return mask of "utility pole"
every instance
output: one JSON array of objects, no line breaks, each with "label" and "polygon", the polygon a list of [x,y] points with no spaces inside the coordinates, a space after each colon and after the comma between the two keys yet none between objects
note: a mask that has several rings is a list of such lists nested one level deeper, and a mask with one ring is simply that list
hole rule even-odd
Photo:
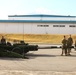
[{"label": "utility pole", "polygon": [[24,40],[24,22],[23,24],[23,42]]}]

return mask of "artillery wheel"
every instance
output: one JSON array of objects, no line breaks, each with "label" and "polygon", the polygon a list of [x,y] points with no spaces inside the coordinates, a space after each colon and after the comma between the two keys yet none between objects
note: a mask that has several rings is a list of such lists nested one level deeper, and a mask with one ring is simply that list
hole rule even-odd
[{"label": "artillery wheel", "polygon": [[17,53],[22,54],[22,52],[20,48],[18,47],[16,47],[12,49],[12,51]]},{"label": "artillery wheel", "polygon": [[30,51],[26,50],[24,50],[18,47],[16,47],[12,49],[12,51],[20,54],[26,53],[25,54]]}]

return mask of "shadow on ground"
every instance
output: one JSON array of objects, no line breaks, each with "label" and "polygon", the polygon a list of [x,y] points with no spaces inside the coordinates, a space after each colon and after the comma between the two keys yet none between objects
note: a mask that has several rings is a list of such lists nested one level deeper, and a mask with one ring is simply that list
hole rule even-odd
[{"label": "shadow on ground", "polygon": [[52,55],[46,54],[37,54],[29,53],[27,54],[26,55],[26,56],[33,59],[33,58],[40,57],[56,57],[56,55]]}]

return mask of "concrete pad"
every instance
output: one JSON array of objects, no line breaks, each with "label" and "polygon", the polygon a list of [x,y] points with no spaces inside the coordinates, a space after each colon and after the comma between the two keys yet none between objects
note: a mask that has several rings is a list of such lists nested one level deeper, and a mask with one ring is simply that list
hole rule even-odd
[{"label": "concrete pad", "polygon": [[[29,56],[29,59],[15,58],[0,58],[0,75],[19,75],[20,72],[20,75],[76,75],[76,51],[72,49],[71,56],[61,56],[61,49],[39,49],[38,51],[30,52],[27,54],[26,55],[28,58]],[[6,73],[8,74],[5,74]]]}]

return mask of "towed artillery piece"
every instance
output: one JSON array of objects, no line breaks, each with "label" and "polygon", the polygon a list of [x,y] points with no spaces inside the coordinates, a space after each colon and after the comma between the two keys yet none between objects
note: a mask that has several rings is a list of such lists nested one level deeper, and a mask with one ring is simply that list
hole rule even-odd
[{"label": "towed artillery piece", "polygon": [[[48,46],[46,47],[42,46],[44,47],[40,47],[37,45],[29,45],[29,44],[24,42],[24,41],[19,42],[21,43],[14,44],[12,45],[11,43],[7,42],[7,44],[2,44],[0,43],[0,56],[1,56],[11,55],[11,51],[12,52],[16,53],[20,55],[24,58],[25,58],[25,54],[30,51],[38,51],[38,49],[58,49],[63,47],[61,46]],[[4,53],[6,52],[6,54],[4,55],[5,54],[1,55],[3,53]],[[70,47],[73,48],[74,48],[74,46]],[[12,55],[12,57],[13,57],[13,56]]]},{"label": "towed artillery piece", "polygon": [[[21,41],[20,43],[13,44],[13,45],[9,42],[5,43],[7,44],[1,44],[0,42],[0,56],[9,56],[11,52],[21,55],[23,55],[24,58],[25,56],[25,54],[30,51],[37,51],[38,49],[38,45],[28,45],[30,44],[23,42],[25,41]],[[7,54],[4,54],[5,53]],[[13,57],[13,56],[12,55],[12,57]]]}]

